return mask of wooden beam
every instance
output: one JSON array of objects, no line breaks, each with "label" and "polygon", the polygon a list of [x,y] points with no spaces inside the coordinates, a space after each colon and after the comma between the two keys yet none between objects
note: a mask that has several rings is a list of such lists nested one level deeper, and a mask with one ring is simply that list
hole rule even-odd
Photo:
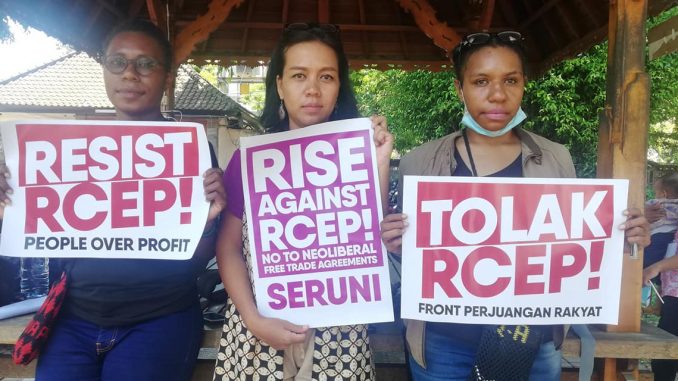
[{"label": "wooden beam", "polygon": [[[342,31],[360,31],[383,32],[414,32],[421,31],[420,27],[407,25],[382,25],[342,24],[337,24]],[[242,29],[246,28],[253,29],[259,29],[282,30],[286,24],[277,22],[228,22],[219,27],[224,30]],[[179,21],[175,24],[179,27],[191,24],[189,22],[183,21]],[[468,28],[459,28],[460,31],[468,31]]]},{"label": "wooden beam", "polygon": [[[370,52],[369,46],[369,42],[367,36],[364,31],[360,33],[363,55],[368,56]],[[358,0],[359,16],[359,20],[361,25],[367,24],[364,4],[364,0]]]},{"label": "wooden beam", "polygon": [[[554,30],[552,24],[541,19],[539,19],[541,23],[547,31],[550,37],[552,43],[557,45],[559,41],[557,34]],[[531,7],[529,1],[523,0],[521,1],[527,11],[531,14],[542,14],[553,6],[555,2],[548,4],[535,12]],[[520,31],[522,30],[527,31],[527,27],[531,24],[524,23],[517,29]],[[543,43],[537,45],[544,45]]]},{"label": "wooden beam", "polygon": [[[240,47],[241,52],[245,52],[247,47],[247,42],[249,34],[249,27],[245,27],[243,32],[243,36],[241,42],[241,49]],[[248,8],[246,18],[247,23],[248,25],[251,20],[254,9],[255,4],[255,0],[250,0],[248,4]]]},{"label": "wooden beam", "polygon": [[318,22],[321,23],[330,23],[330,19],[329,0],[318,0]]},{"label": "wooden beam", "polygon": [[535,12],[532,13],[530,17],[526,20],[519,26],[519,30],[526,30],[527,27],[535,21],[541,18],[542,15],[556,5],[561,0],[551,0],[544,5]]},{"label": "wooden beam", "polygon": [[94,24],[95,24],[103,9],[104,8],[100,5],[100,6],[96,7],[91,13],[83,30],[85,35],[88,35],[92,28]]},{"label": "wooden beam", "polygon": [[469,0],[466,4],[466,9],[469,15],[465,17],[468,28],[473,31],[485,31],[490,27],[495,6],[495,0]]},{"label": "wooden beam", "polygon": [[109,3],[108,1],[104,0],[97,0],[97,3],[112,13],[120,19],[125,19],[125,13],[122,11],[117,7]]},{"label": "wooden beam", "polygon": [[555,7],[560,19],[562,19],[570,34],[570,38],[567,40],[577,40],[580,36],[575,27],[571,19],[565,12],[563,8],[563,3],[558,3]]},{"label": "wooden beam", "polygon": [[133,0],[128,8],[127,16],[130,18],[137,18],[142,8],[145,3],[145,0]]},{"label": "wooden beam", "polygon": [[436,12],[427,0],[397,0],[402,8],[411,13],[420,29],[432,40],[434,44],[444,50],[448,57],[452,49],[462,40],[458,33],[444,22],[440,22],[435,15]]},{"label": "wooden beam", "polygon": [[[630,180],[628,206],[642,209],[644,204],[646,159],[649,117],[649,77],[645,71],[645,28],[648,0],[616,0],[609,3],[609,38],[605,116],[601,120],[599,139],[598,177],[607,178],[626,178]],[[642,278],[642,249],[637,259],[625,253],[623,261],[619,323],[614,326],[607,326],[609,331],[620,332],[638,332],[640,328],[640,297]],[[603,380],[617,379],[617,370],[612,359],[606,359],[606,364],[603,370]]]},{"label": "wooden beam", "polygon": [[283,0],[283,4],[281,18],[282,26],[284,27],[288,22],[289,14],[289,1],[291,0]]},{"label": "wooden beam", "polygon": [[174,53],[174,66],[176,67],[185,61],[198,43],[208,38],[210,34],[220,26],[228,17],[232,9],[239,6],[244,0],[211,0],[209,4],[207,13],[199,17],[185,28],[177,35]]},{"label": "wooden beam", "polygon": [[[402,53],[403,56],[406,60],[409,56],[409,52],[408,50],[404,32],[400,31],[401,32],[397,32]],[[395,7],[394,12],[395,10],[397,19],[397,24],[402,24],[402,11],[398,4],[397,5],[394,1],[393,6]]]},{"label": "wooden beam", "polygon": [[167,34],[167,15],[166,4],[161,0],[146,0],[146,3],[149,15],[150,20],[157,26]]},{"label": "wooden beam", "polygon": [[174,0],[174,4],[173,8],[174,10],[174,14],[181,14],[182,8],[183,10],[184,0]]},{"label": "wooden beam", "polygon": [[495,7],[495,0],[485,0],[483,3],[483,10],[480,16],[479,23],[478,27],[482,30],[488,30],[491,25]]},{"label": "wooden beam", "polygon": [[590,23],[591,28],[594,28],[600,26],[600,22],[595,17],[592,12],[590,2],[589,0],[576,0],[578,6],[587,17]]}]

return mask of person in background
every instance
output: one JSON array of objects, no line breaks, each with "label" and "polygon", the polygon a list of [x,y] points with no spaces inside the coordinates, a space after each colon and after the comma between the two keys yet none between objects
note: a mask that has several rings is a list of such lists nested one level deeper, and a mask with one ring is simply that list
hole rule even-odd
[{"label": "person in background", "polygon": [[[658,260],[648,265],[643,272],[643,285],[653,281],[659,276],[661,285],[661,293],[664,302],[661,306],[660,319],[658,323],[658,327],[678,337],[678,254],[678,229],[673,233],[672,242],[665,243],[663,252],[658,248],[656,256]],[[661,188],[654,191],[658,200],[657,204],[663,205],[665,217],[658,219],[652,224],[653,232],[673,223],[678,224],[678,174],[676,173],[661,178]],[[652,360],[651,364],[655,381],[674,381],[678,372],[678,360]],[[651,246],[655,245],[655,240],[664,242],[666,235],[672,233],[653,233]],[[649,252],[646,248],[645,255]],[[655,238],[660,234],[659,239]]]},{"label": "person in background", "polygon": [[[219,215],[225,204],[225,194],[221,180],[222,173],[217,167],[205,171],[203,183],[205,198],[211,203],[203,235],[192,258],[188,260],[101,259],[93,258],[66,260],[64,265],[69,277],[68,293],[58,320],[39,357],[36,372],[36,381],[71,381],[75,380],[102,381],[169,380],[190,381],[201,341],[203,324],[196,285],[197,274],[203,270],[209,258],[213,256]],[[118,121],[167,121],[161,113],[160,102],[170,77],[171,48],[162,31],[147,20],[133,20],[115,27],[103,44],[102,61],[106,91],[115,109]],[[10,201],[10,190],[5,179],[9,174],[4,166],[0,180],[0,213]]]},{"label": "person in background", "polygon": [[647,201],[645,207],[645,215],[650,223],[651,235],[651,244],[644,250],[643,265],[644,269],[666,257],[665,256],[668,245],[674,238],[674,234],[678,229],[678,172],[661,177],[653,183],[655,195],[655,198]]},{"label": "person in background", "polygon": [[[570,154],[565,147],[517,126],[527,117],[521,108],[526,82],[526,54],[519,32],[507,31],[496,33],[477,33],[466,35],[452,53],[456,75],[455,86],[459,97],[465,106],[461,130],[414,149],[400,160],[400,175],[511,177],[562,178],[575,178],[575,171]],[[407,322],[406,336],[410,357],[411,373],[415,381],[441,380],[482,380],[487,360],[513,375],[497,380],[529,379],[535,381],[560,381],[561,355],[559,349],[565,333],[564,326],[529,326],[529,334],[536,338],[535,344],[519,353],[502,351],[500,343],[501,335],[494,326],[427,322],[412,320]],[[383,242],[390,252],[401,253],[402,235],[407,226],[407,217],[401,213],[387,215],[381,224]],[[630,209],[625,212],[629,219],[620,228],[625,230],[628,242],[643,247],[649,243],[648,224],[639,209]],[[480,345],[481,340],[489,345]],[[402,191],[399,200],[402,205]]]},{"label": "person in background", "polygon": [[[224,177],[228,203],[222,217],[223,222],[217,245],[217,258],[222,279],[229,296],[224,327],[215,369],[214,380],[249,380],[259,378],[269,380],[375,380],[374,366],[366,325],[340,326],[312,329],[273,317],[262,316],[257,309],[251,281],[252,260],[247,239],[240,152],[236,151],[225,172]],[[324,122],[359,117],[356,102],[349,80],[348,64],[340,40],[338,28],[333,24],[289,24],[285,29],[271,58],[266,79],[266,98],[261,120],[268,133],[293,130]],[[383,117],[372,117],[382,202],[386,203],[390,158],[393,140]]]}]

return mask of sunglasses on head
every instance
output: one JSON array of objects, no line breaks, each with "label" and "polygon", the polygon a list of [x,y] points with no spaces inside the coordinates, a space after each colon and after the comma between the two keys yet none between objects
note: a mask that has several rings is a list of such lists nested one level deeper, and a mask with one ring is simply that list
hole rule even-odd
[{"label": "sunglasses on head", "polygon": [[335,24],[313,23],[290,23],[285,26],[283,32],[298,31],[304,31],[308,30],[317,29],[333,34],[338,34],[340,31],[339,26]]},{"label": "sunglasses on head", "polygon": [[519,32],[513,31],[501,31],[503,32],[493,33],[482,32],[466,35],[454,50],[454,53],[457,58],[461,55],[463,51],[470,48],[487,44],[493,41],[495,41],[507,44],[518,45],[522,45],[523,38]]},{"label": "sunglasses on head", "polygon": [[156,60],[150,57],[144,56],[140,56],[135,59],[128,59],[121,55],[116,54],[114,55],[104,57],[103,61],[103,65],[107,70],[113,74],[120,74],[124,72],[131,63],[136,71],[139,75],[145,76],[149,75],[161,67],[161,64]]}]

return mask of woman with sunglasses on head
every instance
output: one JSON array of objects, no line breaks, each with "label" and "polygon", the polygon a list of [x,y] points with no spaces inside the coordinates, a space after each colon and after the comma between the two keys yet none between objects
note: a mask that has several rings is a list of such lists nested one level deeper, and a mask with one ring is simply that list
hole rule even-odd
[{"label": "woman with sunglasses on head", "polygon": [[[251,282],[252,263],[247,238],[241,172],[240,152],[236,151],[224,174],[228,205],[222,215],[222,226],[217,245],[217,257],[220,273],[229,297],[215,373],[215,380],[249,380],[259,378],[269,380],[374,380],[374,366],[365,325],[320,328],[312,329],[273,317],[262,316],[257,309]],[[323,24],[291,24],[285,29],[271,58],[266,79],[266,99],[261,121],[269,133],[298,129],[323,122],[359,117],[356,102],[349,80],[348,64],[335,26]],[[389,132],[384,117],[372,117],[372,124],[377,155],[382,202],[386,201],[390,157],[393,139]]]},{"label": "woman with sunglasses on head", "polygon": [[[201,342],[203,325],[196,284],[197,276],[214,254],[218,217],[225,204],[225,196],[219,168],[206,170],[203,181],[205,197],[211,204],[203,235],[192,258],[188,260],[153,260],[88,258],[65,260],[64,265],[69,277],[68,292],[58,320],[38,360],[36,375],[37,381],[56,380],[101,380],[106,381],[167,380],[190,381]],[[103,60],[105,89],[115,109],[118,120],[133,121],[166,121],[160,110],[161,98],[170,78],[171,52],[169,43],[160,30],[149,21],[136,20],[117,26],[103,43]]]},{"label": "woman with sunglasses on head", "polygon": [[[414,149],[400,160],[400,175],[570,178],[575,177],[575,170],[569,153],[565,147],[517,127],[527,117],[521,108],[526,81],[526,57],[520,33],[507,31],[499,33],[477,33],[466,36],[454,50],[453,59],[456,75],[455,85],[458,95],[465,107],[460,130]],[[566,330],[561,326],[491,326],[413,321],[408,322],[406,335],[410,356],[411,374],[416,381],[441,380],[478,380],[482,379],[511,380],[560,381],[561,357],[559,349]],[[401,253],[402,233],[407,227],[407,217],[403,214],[391,214],[381,222],[382,240],[390,252]],[[629,242],[643,247],[649,244],[648,224],[639,209],[626,210],[628,219],[622,227]],[[522,345],[514,351],[506,351],[514,344],[501,341],[503,336],[512,341],[512,334],[504,334],[509,330],[521,334],[530,345]]]}]

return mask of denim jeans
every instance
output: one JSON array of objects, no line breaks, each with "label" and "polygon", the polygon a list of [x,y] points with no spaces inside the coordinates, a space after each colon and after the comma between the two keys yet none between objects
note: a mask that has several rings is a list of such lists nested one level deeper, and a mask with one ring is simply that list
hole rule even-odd
[{"label": "denim jeans", "polygon": [[[664,304],[661,311],[661,317],[659,321],[658,327],[674,335],[678,336],[678,298],[671,296],[664,296]],[[651,363],[655,381],[674,381],[678,372],[678,360],[652,360]]]},{"label": "denim jeans", "polygon": [[67,314],[60,317],[39,357],[36,372],[36,381],[88,381],[167,380],[186,381],[190,380],[202,339],[202,316],[199,306],[196,305],[184,311],[164,316],[129,326],[103,327]]},{"label": "denim jeans", "polygon": [[[476,354],[476,348],[457,342],[453,342],[446,336],[431,330],[426,329],[425,354],[426,368],[421,367],[410,355],[409,360],[413,381],[467,381],[471,373]],[[561,352],[555,349],[553,342],[548,342],[541,345],[533,364],[529,377],[529,381],[560,381],[561,375]]]}]

